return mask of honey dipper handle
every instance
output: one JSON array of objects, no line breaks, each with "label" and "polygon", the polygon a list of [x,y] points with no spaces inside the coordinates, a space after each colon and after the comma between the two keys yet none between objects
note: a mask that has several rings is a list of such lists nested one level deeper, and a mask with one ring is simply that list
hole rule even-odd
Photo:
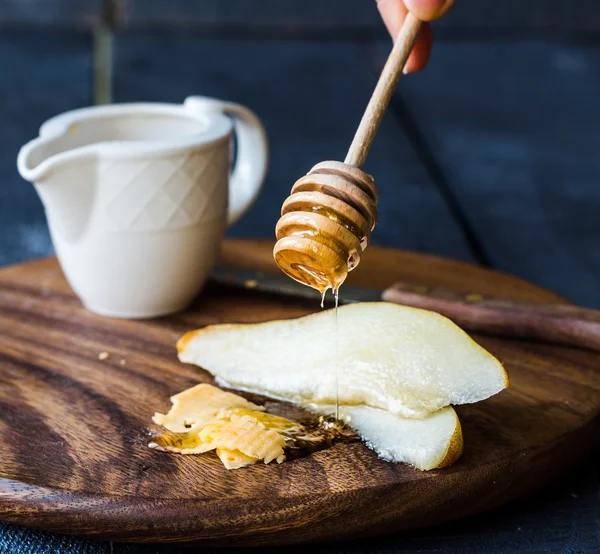
[{"label": "honey dipper handle", "polygon": [[410,53],[422,23],[409,12],[399,33],[362,118],[345,160],[345,163],[361,168],[365,161],[373,140],[378,130],[383,117]]}]

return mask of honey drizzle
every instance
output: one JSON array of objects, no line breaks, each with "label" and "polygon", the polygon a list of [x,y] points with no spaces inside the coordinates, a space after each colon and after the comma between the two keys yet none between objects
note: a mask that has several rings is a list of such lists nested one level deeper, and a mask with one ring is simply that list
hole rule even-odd
[{"label": "honey drizzle", "polygon": [[340,360],[339,352],[338,329],[338,313],[339,291],[339,287],[334,289],[335,307],[335,376],[335,382],[336,386],[335,395],[335,419],[339,421],[339,358]]},{"label": "honey drizzle", "polygon": [[[334,337],[335,359],[335,419],[339,421],[339,353],[339,345],[338,316],[339,294],[339,286],[335,287],[332,287],[335,305],[334,312],[334,328],[333,333]],[[321,308],[324,308],[324,300],[329,287],[321,291]]]}]

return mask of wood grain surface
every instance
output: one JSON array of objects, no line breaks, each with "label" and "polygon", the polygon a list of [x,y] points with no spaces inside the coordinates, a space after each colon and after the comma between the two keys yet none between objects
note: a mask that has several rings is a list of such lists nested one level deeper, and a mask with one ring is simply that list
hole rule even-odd
[{"label": "wood grain surface", "polygon": [[[173,317],[147,321],[124,321],[99,317],[84,310],[64,280],[55,260],[49,259],[2,269],[0,278],[0,519],[59,532],[141,542],[170,541],[254,545],[293,543],[367,535],[425,526],[482,511],[537,489],[572,467],[598,443],[600,402],[599,355],[581,350],[485,337],[478,340],[504,361],[511,380],[511,388],[486,402],[458,408],[465,436],[465,456],[452,468],[427,472],[381,461],[362,444],[340,444],[331,449],[278,466],[259,465],[228,473],[214,456],[183,457],[153,452],[146,447],[150,417],[155,410],[166,411],[171,394],[210,377],[199,369],[177,362],[174,343],[184,331],[210,323],[260,321],[277,317],[294,317],[318,310],[315,304],[209,286],[190,309]],[[384,287],[398,280],[500,297],[534,301],[557,301],[556,296],[511,277],[432,257],[370,248],[351,278],[356,284]],[[224,260],[262,269],[272,268],[271,243],[229,241],[224,248]],[[107,360],[99,360],[99,352],[109,352]]]}]

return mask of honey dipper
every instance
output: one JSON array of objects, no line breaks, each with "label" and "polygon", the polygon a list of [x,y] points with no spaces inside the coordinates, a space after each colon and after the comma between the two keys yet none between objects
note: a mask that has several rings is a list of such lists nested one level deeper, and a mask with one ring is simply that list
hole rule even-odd
[{"label": "honey dipper", "polygon": [[377,208],[378,192],[372,177],[361,170],[383,117],[421,26],[421,21],[408,13],[362,118],[344,162],[326,161],[317,164],[304,176],[297,180],[282,207],[282,215],[276,226],[276,243],[273,254],[277,265],[290,277],[323,293],[329,288],[337,290],[351,270],[358,265],[362,253],[368,245],[371,233],[377,221]]}]

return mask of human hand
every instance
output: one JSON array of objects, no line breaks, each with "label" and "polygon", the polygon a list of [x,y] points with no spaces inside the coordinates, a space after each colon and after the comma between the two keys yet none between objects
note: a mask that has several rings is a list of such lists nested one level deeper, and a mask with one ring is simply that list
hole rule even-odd
[{"label": "human hand", "polygon": [[[395,39],[400,29],[408,11],[422,21],[428,22],[443,16],[453,4],[455,0],[377,0],[378,9],[391,36]],[[432,35],[431,28],[428,23],[424,23],[417,37],[415,44],[406,64],[404,72],[408,73],[418,71],[424,68],[429,58],[432,46]]]}]

